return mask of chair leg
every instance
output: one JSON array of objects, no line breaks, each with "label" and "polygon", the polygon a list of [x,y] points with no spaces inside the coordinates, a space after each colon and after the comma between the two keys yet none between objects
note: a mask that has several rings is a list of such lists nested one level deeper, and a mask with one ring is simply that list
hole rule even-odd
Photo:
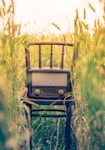
[{"label": "chair leg", "polygon": [[67,105],[66,108],[66,123],[65,136],[65,141],[66,147],[65,145],[65,150],[70,150],[71,141],[70,140],[70,136],[71,130],[70,126],[71,122],[71,116],[72,114],[71,109],[71,105]]},{"label": "chair leg", "polygon": [[[29,141],[28,142],[30,150],[32,150],[32,135],[31,131],[32,121],[32,116],[31,109],[31,105],[24,104],[24,106],[26,117],[27,122],[29,131],[30,132],[29,135]],[[28,149],[27,148],[27,150],[28,150]]]},{"label": "chair leg", "polygon": [[32,114],[30,113],[31,118],[30,123],[30,130],[29,128],[30,132],[30,136],[29,143],[29,147],[30,149],[28,150],[32,150]]}]

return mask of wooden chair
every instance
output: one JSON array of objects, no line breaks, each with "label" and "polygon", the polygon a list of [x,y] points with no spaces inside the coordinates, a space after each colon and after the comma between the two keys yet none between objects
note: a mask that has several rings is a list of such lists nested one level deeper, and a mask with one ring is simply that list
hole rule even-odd
[{"label": "wooden chair", "polygon": [[[25,50],[26,70],[26,89],[25,93],[21,96],[21,100],[23,101],[24,105],[28,107],[28,112],[26,108],[26,116],[28,121],[31,127],[31,121],[33,117],[50,117],[61,118],[65,117],[66,119],[65,139],[65,150],[70,150],[71,140],[70,136],[71,132],[71,128],[72,106],[73,105],[75,104],[74,99],[72,93],[72,88],[71,73],[70,68],[65,70],[64,65],[64,56],[66,48],[67,46],[68,48],[73,47],[72,43],[52,42],[31,42],[33,43],[26,44]],[[50,50],[50,60],[49,65],[47,68],[43,66],[42,65],[42,51],[44,46],[48,46]],[[39,67],[32,68],[30,64],[30,48],[32,48],[33,47],[36,51],[36,48],[39,52],[38,53],[38,63]],[[53,54],[55,46],[57,52],[57,48],[58,46],[60,50],[61,48],[61,62],[59,67],[53,67]],[[32,104],[35,103],[39,105],[45,105],[47,109],[34,109]],[[58,109],[57,107],[53,109],[49,109],[47,105],[65,106],[66,109]],[[32,135],[30,138],[30,149],[32,150]],[[50,111],[51,113],[49,114],[46,113]],[[54,112],[58,112],[58,114],[56,113]],[[44,113],[39,113],[42,112]]]}]

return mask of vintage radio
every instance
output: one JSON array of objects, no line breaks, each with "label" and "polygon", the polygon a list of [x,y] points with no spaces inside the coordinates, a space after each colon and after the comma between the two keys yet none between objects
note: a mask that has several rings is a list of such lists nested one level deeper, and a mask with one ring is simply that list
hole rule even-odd
[{"label": "vintage radio", "polygon": [[48,98],[53,99],[62,99],[66,93],[71,92],[70,72],[68,70],[60,69],[48,69],[42,68],[44,69],[32,69],[28,70],[27,82],[28,92],[28,97],[35,98],[39,98],[46,99],[44,98],[50,99]]}]

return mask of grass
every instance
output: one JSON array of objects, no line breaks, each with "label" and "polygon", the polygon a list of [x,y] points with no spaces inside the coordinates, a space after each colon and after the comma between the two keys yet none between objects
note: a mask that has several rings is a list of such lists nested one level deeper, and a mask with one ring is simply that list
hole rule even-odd
[{"label": "grass", "polygon": [[[73,119],[73,130],[76,136],[77,140],[77,145],[79,150],[105,150],[105,100],[104,102],[105,94],[105,48],[104,44],[105,40],[105,27],[101,25],[100,21],[98,19],[94,24],[94,29],[92,34],[89,33],[88,25],[80,20],[77,11],[77,15],[74,21],[74,27],[75,29],[73,34],[69,33],[69,31],[64,35],[66,42],[74,42],[74,46],[76,50],[75,57],[78,59],[74,63],[73,70],[74,72],[72,77],[74,81],[73,92],[74,96],[76,100],[76,108],[74,112]],[[14,23],[14,1],[12,0],[9,6],[7,7],[4,0],[2,2],[0,14],[0,18],[2,22],[2,27],[0,30],[0,73],[0,120],[0,135],[2,140],[0,142],[0,147],[4,150],[6,143],[15,150],[18,150],[17,138],[20,143],[21,147],[24,145],[24,138],[29,138],[29,132],[26,121],[22,103],[20,102],[19,95],[22,85],[24,87],[25,75],[24,40],[31,41],[61,41],[61,36],[56,36],[50,33],[50,36],[41,34],[40,37],[26,34],[22,35],[20,34],[21,26]],[[46,119],[44,120],[39,118],[33,121],[33,127],[35,124],[35,138],[36,146],[35,144],[37,150],[51,149],[58,150],[64,149],[64,119]],[[65,67],[69,68],[71,60],[70,54],[67,49],[66,55],[69,59],[65,59]],[[44,58],[43,65],[47,63],[49,59],[47,47],[43,54]],[[55,58],[55,67],[59,64],[58,60],[59,58],[59,54],[58,51]],[[94,7],[89,4],[90,9],[94,11]],[[54,26],[59,30],[61,30],[57,25],[53,23]],[[84,9],[84,18],[86,18],[86,12]],[[5,125],[7,130],[4,130]],[[17,128],[19,133],[17,135]],[[36,62],[31,62],[36,64],[37,66]],[[34,107],[38,107],[36,104]]]}]

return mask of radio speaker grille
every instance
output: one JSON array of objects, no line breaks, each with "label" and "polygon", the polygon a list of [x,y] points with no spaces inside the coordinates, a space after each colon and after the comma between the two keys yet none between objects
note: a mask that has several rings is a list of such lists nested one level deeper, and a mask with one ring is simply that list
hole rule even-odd
[{"label": "radio speaker grille", "polygon": [[40,72],[42,73],[32,73],[32,86],[67,86],[67,73],[60,73],[62,74],[58,73],[44,73]]}]

